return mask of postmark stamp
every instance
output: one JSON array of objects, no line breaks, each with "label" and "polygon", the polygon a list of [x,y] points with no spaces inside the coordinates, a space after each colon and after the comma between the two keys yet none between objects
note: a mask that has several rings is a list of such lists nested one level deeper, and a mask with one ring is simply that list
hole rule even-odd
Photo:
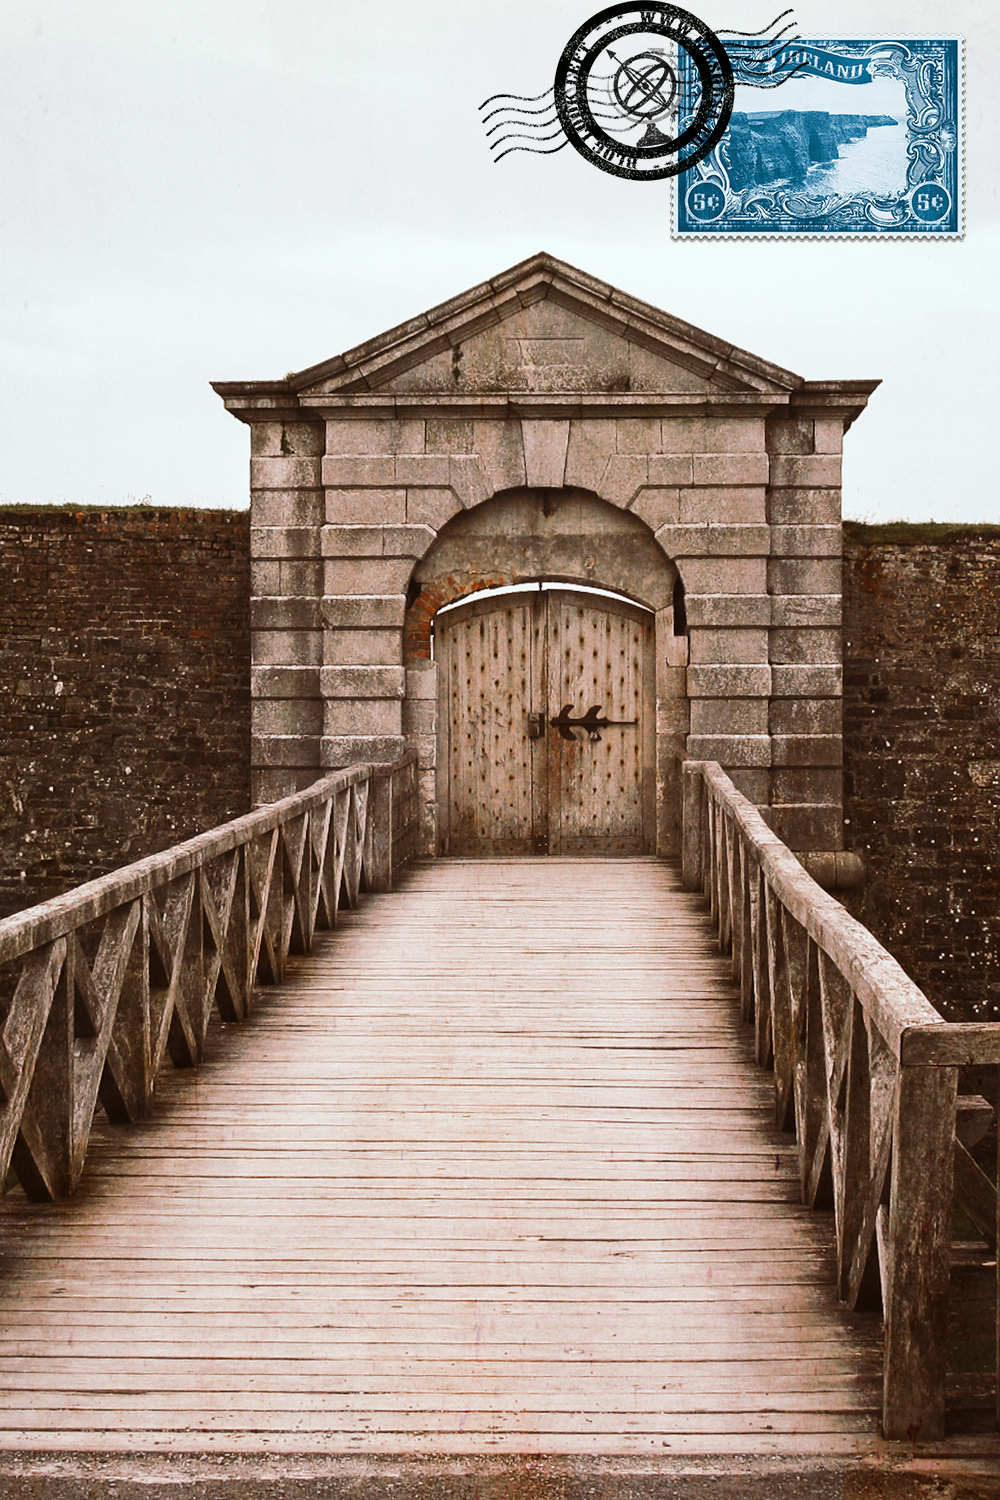
[{"label": "postmark stamp", "polygon": [[[726,133],[677,182],[674,201],[674,238],[832,238],[961,238],[963,232],[962,43],[958,38],[842,38],[802,38],[786,44],[775,61],[796,71],[782,85],[779,110],[767,107],[775,101],[738,85]],[[681,98],[687,62],[680,56]]]},{"label": "postmark stamp", "polygon": [[724,47],[712,31],[695,17],[672,4],[621,4],[608,7],[578,29],[563,51],[557,67],[554,92],[557,115],[571,145],[592,164],[621,177],[649,180],[679,175],[704,157],[720,140],[730,119],[734,95],[734,72]]},{"label": "postmark stamp", "polygon": [[777,87],[796,72],[796,63],[783,64],[781,54],[793,25],[787,9],[759,33],[715,32],[690,12],[663,0],[621,0],[592,16],[571,36],[558,61],[553,87],[538,95],[495,94],[479,107],[495,163],[517,152],[552,155],[570,145],[598,169],[631,180],[655,181],[685,174],[723,139],[733,107],[735,82],[741,81],[756,89]]}]

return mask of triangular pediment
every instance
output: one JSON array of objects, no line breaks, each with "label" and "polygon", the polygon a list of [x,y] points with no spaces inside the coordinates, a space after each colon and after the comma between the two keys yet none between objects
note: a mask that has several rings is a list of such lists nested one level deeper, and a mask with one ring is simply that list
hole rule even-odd
[{"label": "triangular pediment", "polygon": [[301,397],[346,396],[370,393],[433,396],[586,393],[597,395],[775,393],[800,389],[803,379],[542,253],[473,289],[333,359],[289,377],[288,386]]}]

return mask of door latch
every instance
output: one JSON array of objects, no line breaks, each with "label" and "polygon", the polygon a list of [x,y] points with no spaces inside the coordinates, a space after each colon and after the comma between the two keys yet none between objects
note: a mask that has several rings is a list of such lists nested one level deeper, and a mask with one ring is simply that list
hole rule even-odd
[{"label": "door latch", "polygon": [[601,714],[601,705],[591,706],[583,716],[572,718],[573,704],[563,705],[559,715],[549,720],[551,727],[556,728],[562,738],[572,742],[575,738],[572,731],[575,726],[585,730],[590,741],[599,742],[601,738],[599,730],[615,725],[635,725],[638,720],[620,721],[611,720]]},{"label": "door latch", "polygon": [[529,740],[537,740],[543,738],[546,730],[545,713],[533,713],[529,712],[527,716],[528,726],[527,732]]}]

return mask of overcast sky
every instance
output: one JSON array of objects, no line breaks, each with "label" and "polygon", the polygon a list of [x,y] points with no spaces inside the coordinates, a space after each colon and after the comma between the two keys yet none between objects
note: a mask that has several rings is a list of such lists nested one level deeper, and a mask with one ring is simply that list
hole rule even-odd
[{"label": "overcast sky", "polygon": [[[574,152],[491,161],[476,106],[496,91],[537,94],[549,86],[564,42],[600,4],[577,0],[132,0],[7,0],[0,12],[0,502],[246,506],[248,431],[226,414],[209,380],[271,378],[319,362],[543,249],[807,378],[881,377],[885,383],[847,440],[844,514],[862,518],[1000,521],[993,443],[1000,403],[1000,131],[997,120],[1000,13],[988,0],[799,3],[794,14],[803,36],[964,34],[967,40],[967,235],[963,243],[672,243],[668,185],[622,182],[593,168]],[[704,0],[692,8],[711,26],[757,29],[785,7],[776,0]]]}]

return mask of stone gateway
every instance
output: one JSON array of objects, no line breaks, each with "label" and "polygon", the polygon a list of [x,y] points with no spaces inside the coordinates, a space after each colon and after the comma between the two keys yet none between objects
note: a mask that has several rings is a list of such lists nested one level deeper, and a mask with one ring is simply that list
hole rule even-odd
[{"label": "stone gateway", "polygon": [[396,759],[408,745],[419,749],[426,851],[442,853],[679,853],[680,761],[716,759],[793,850],[832,856],[842,849],[841,448],[878,381],[807,381],[542,254],[342,355],[282,380],[215,383],[229,411],[251,426],[253,798],[263,804],[303,788],[329,767]]}]

